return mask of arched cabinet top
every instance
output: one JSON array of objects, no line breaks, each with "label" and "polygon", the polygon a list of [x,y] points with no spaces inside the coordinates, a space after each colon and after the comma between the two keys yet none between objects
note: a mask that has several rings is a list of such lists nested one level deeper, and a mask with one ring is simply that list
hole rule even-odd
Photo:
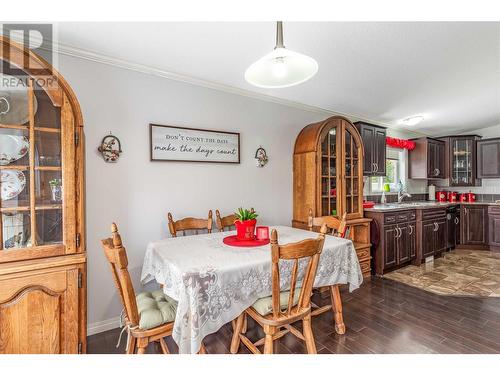
[{"label": "arched cabinet top", "polygon": [[[46,61],[41,57],[32,51],[23,47],[21,44],[13,41],[6,37],[0,36],[0,60],[8,61],[13,65],[24,71],[28,75],[45,91],[54,106],[61,107],[65,96],[67,97],[73,112],[75,122],[75,126],[83,126],[83,119],[79,103],[72,89],[62,75],[58,72]],[[35,73],[43,70],[51,72],[51,74],[45,75]],[[25,62],[26,58],[28,62],[27,68]],[[9,55],[4,55],[7,50]]]},{"label": "arched cabinet top", "polygon": [[325,120],[316,123],[310,124],[303,128],[297,137],[294,149],[294,154],[298,154],[310,152],[316,152],[321,143],[321,138],[325,131],[326,131],[333,127],[341,125],[343,122],[345,125],[345,129],[351,133],[355,139],[356,143],[359,144],[362,142],[361,137],[358,131],[351,121],[345,117],[341,116],[333,116]]}]

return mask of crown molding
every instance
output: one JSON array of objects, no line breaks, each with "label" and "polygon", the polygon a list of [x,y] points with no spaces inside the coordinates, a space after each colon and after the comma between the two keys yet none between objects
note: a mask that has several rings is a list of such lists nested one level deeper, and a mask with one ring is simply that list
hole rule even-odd
[{"label": "crown molding", "polygon": [[[220,82],[212,81],[196,77],[177,73],[147,65],[138,63],[75,47],[58,42],[52,41],[53,51],[60,55],[64,55],[137,72],[210,89],[281,105],[301,110],[324,115],[329,117],[336,115],[343,116],[353,121],[362,121],[386,127],[390,129],[414,134],[416,136],[422,136],[428,134],[410,129],[406,129],[382,122],[363,117],[358,115],[331,110],[298,102],[232,86]],[[12,40],[23,43],[14,36]]]}]

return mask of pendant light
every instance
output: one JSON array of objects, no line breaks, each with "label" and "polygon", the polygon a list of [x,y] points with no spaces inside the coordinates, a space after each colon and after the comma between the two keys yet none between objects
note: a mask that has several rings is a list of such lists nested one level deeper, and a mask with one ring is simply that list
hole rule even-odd
[{"label": "pendant light", "polygon": [[318,70],[318,64],[314,59],[308,56],[286,49],[283,43],[283,34],[282,21],[277,22],[276,45],[273,51],[256,61],[246,70],[245,75],[246,81],[255,86],[265,88],[279,88],[288,87],[300,84],[308,80],[314,76]]}]

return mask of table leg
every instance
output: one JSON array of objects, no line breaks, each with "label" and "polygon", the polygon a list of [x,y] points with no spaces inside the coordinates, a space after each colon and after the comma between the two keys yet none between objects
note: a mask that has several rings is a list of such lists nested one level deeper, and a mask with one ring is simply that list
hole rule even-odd
[{"label": "table leg", "polygon": [[335,325],[335,329],[337,333],[341,335],[345,334],[345,325],[343,321],[342,308],[342,303],[338,284],[332,286],[330,286],[330,290],[332,303],[332,308],[334,317]]}]

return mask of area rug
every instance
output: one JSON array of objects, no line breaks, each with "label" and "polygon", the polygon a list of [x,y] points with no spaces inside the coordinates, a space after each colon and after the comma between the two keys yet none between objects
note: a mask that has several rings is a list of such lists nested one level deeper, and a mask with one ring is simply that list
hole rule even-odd
[{"label": "area rug", "polygon": [[445,253],[443,257],[436,259],[432,262],[425,263],[419,266],[415,266],[411,265],[389,273],[383,277],[400,282],[441,295],[471,296],[484,297],[500,297],[500,253],[476,250],[454,250],[450,252]]}]

